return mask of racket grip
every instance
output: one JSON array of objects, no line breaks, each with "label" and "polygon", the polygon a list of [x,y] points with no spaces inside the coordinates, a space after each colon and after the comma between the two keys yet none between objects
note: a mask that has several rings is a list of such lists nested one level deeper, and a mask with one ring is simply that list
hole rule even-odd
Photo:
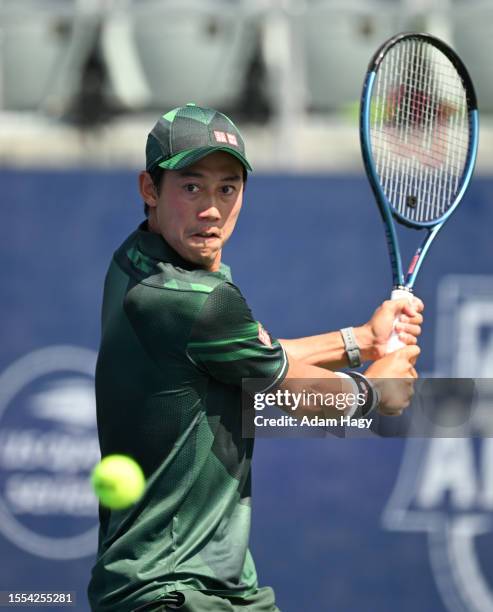
[{"label": "racket grip", "polygon": [[[399,349],[404,347],[405,345],[399,338],[399,334],[395,331],[395,327],[399,320],[399,317],[395,317],[393,325],[393,330],[388,342],[386,352],[388,354],[394,352]],[[405,289],[394,289],[391,294],[391,300],[399,300],[406,299],[411,301],[412,295],[412,291]]]}]

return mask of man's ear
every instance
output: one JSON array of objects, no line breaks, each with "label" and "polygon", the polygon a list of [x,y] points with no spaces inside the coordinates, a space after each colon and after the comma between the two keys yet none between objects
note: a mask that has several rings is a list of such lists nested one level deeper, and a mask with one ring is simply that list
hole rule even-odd
[{"label": "man's ear", "polygon": [[156,188],[153,182],[149,173],[145,171],[141,171],[139,175],[139,191],[142,198],[145,203],[149,206],[153,208],[157,207],[157,202],[158,196]]}]

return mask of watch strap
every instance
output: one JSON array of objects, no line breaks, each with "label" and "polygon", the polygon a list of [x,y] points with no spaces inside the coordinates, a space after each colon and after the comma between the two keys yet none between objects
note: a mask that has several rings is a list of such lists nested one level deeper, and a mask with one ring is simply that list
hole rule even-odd
[{"label": "watch strap", "polygon": [[366,398],[365,403],[359,410],[359,415],[364,417],[375,411],[380,402],[380,395],[378,391],[368,378],[359,372],[349,371],[347,373],[357,384],[361,393],[365,394]]},{"label": "watch strap", "polygon": [[345,349],[348,359],[349,367],[353,368],[361,366],[361,355],[359,347],[356,340],[353,327],[348,327],[340,330],[343,340]]}]

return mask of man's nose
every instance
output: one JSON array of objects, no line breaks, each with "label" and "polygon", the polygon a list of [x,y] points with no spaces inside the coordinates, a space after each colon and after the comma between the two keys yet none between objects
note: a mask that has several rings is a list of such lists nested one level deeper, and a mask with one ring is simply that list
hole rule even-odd
[{"label": "man's nose", "polygon": [[210,197],[201,207],[198,212],[198,218],[202,220],[214,220],[216,221],[220,219],[220,214],[219,209],[213,197]]}]

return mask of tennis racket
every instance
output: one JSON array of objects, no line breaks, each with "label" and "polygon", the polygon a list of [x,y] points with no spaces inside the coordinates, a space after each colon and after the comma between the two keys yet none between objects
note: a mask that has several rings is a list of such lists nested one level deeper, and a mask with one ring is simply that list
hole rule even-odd
[{"label": "tennis racket", "polygon": [[[377,51],[370,62],[364,83],[360,109],[360,141],[365,168],[383,220],[392,270],[393,288],[391,299],[410,298],[417,275],[432,242],[443,225],[460,203],[471,179],[477,154],[478,136],[478,114],[476,97],[472,81],[461,59],[448,45],[431,35],[415,33],[401,33],[386,41]],[[413,229],[424,230],[425,235],[404,275],[394,221]],[[403,346],[394,329],[386,351],[392,352]]]}]

